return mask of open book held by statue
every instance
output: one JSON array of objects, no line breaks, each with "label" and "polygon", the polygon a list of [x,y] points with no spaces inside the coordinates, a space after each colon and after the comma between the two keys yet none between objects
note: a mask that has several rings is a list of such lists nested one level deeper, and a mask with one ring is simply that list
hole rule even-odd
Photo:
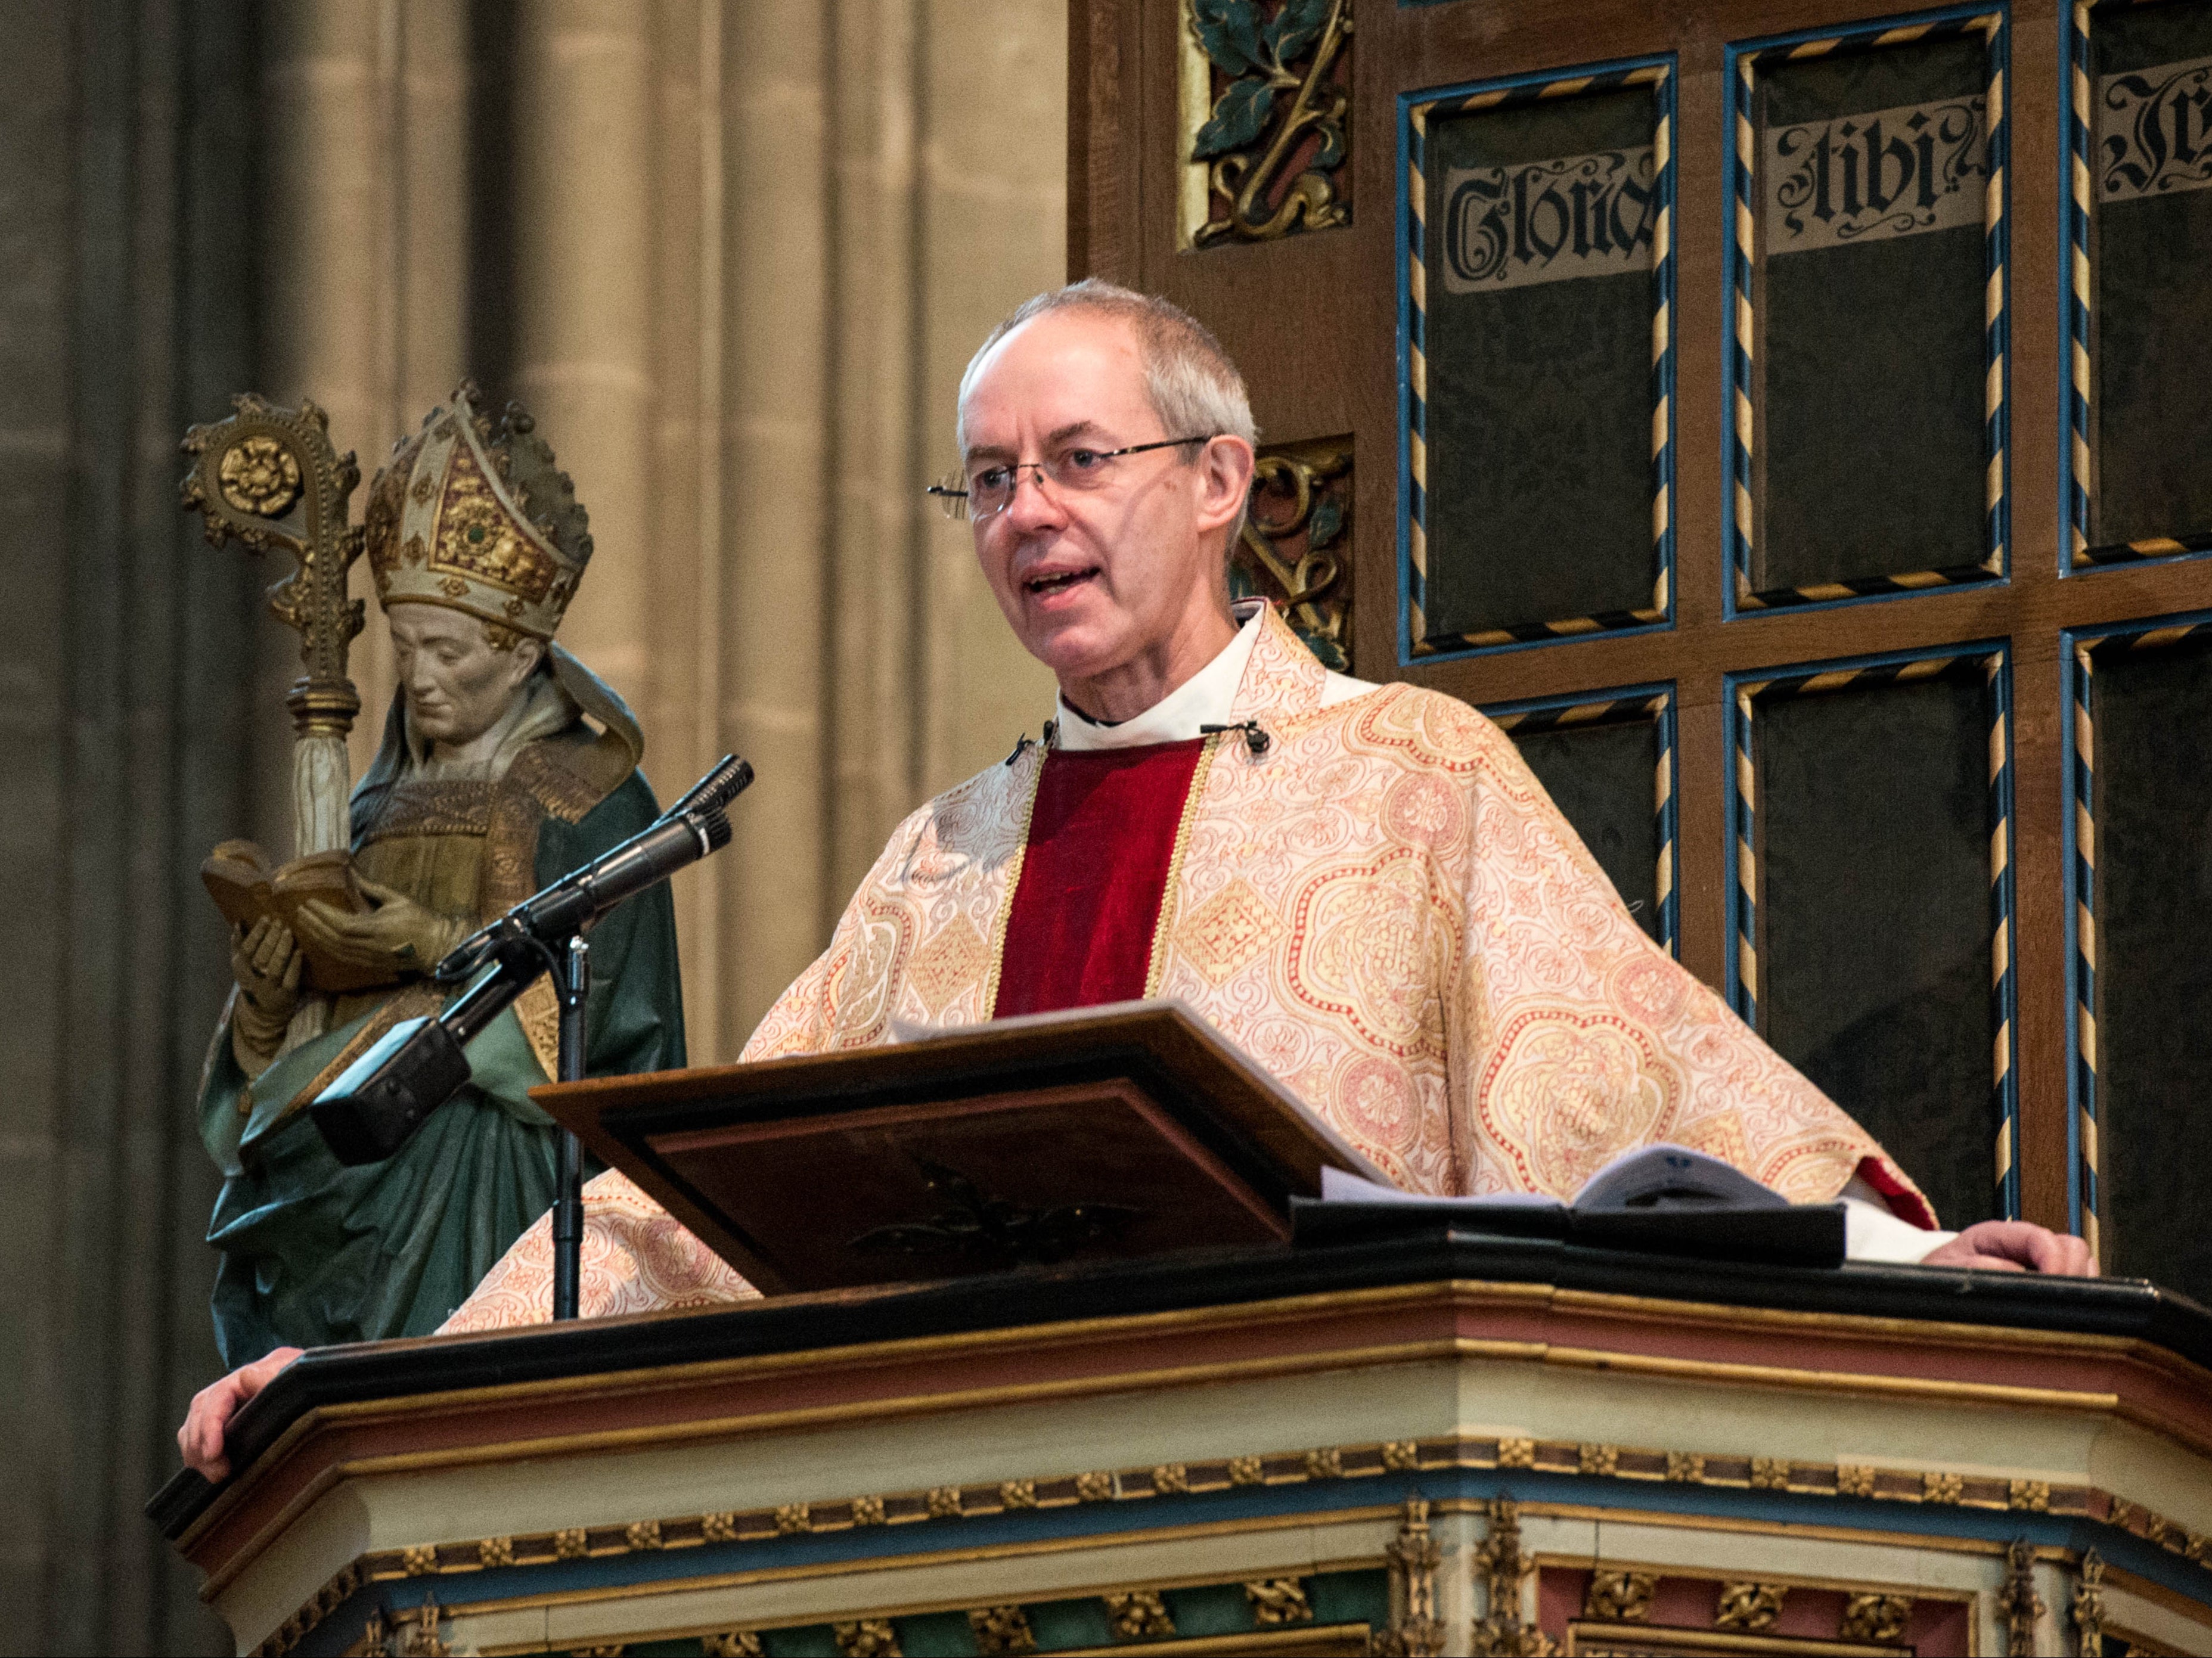
[{"label": "open book held by statue", "polygon": [[[337,1163],[302,1107],[398,1020],[439,1011],[449,994],[427,975],[450,947],[560,873],[615,846],[655,817],[637,722],[621,698],[552,640],[593,550],[583,507],[520,404],[495,419],[466,385],[401,443],[372,483],[364,524],[347,522],[358,468],[331,451],[321,411],[241,397],[233,418],[190,433],[184,504],[205,514],[209,539],[289,551],[300,567],[271,592],[272,610],[301,634],[304,672],[287,699],[295,720],[295,857],[283,862],[252,841],[224,841],[203,865],[203,879],[232,932],[234,988],[211,1045],[198,1104],[202,1139],[226,1178],[208,1236],[222,1255],[213,1304],[219,1344],[233,1364],[277,1346],[398,1337],[434,1329],[553,1196],[556,1132],[526,1092],[555,1073],[558,1009],[542,979],[471,1046],[471,1082],[392,1158],[358,1169]],[[625,906],[595,929],[587,1065],[592,1072],[664,1069],[685,1063],[672,909],[665,889]],[[360,704],[345,660],[367,607],[346,593],[347,570],[365,551],[393,645],[399,683],[373,765],[350,784],[343,740]]]}]

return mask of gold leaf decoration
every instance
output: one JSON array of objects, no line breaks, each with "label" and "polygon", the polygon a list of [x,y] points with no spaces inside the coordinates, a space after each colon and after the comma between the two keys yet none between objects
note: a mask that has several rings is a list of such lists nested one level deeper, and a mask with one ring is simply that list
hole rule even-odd
[{"label": "gold leaf decoration", "polygon": [[1115,1640],[1127,1641],[1163,1638],[1176,1634],[1176,1624],[1159,1592],[1148,1589],[1103,1596]]},{"label": "gold leaf decoration", "polygon": [[1312,1622],[1313,1612],[1304,1582],[1294,1576],[1246,1582],[1243,1588],[1255,1622],[1263,1628],[1276,1628]]}]

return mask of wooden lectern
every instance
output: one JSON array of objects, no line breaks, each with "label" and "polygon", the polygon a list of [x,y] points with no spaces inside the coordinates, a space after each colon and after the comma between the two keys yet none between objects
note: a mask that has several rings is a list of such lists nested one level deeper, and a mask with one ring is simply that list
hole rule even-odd
[{"label": "wooden lectern", "polygon": [[[1346,1151],[1279,1110],[1273,1086],[1180,1015],[1137,1008],[857,1054],[550,1090],[547,1104],[753,1271],[805,1288],[723,1309],[320,1350],[286,1370],[233,1425],[231,1480],[172,1479],[150,1508],[246,1651],[835,1655],[1073,1653],[1860,1654],[2212,1650],[2212,1315],[2147,1284],[1905,1268],[1680,1260],[1496,1233],[1419,1210],[1293,1234],[1284,1206]],[[820,1266],[795,1241],[808,1193],[835,1223]]]},{"label": "wooden lectern", "polygon": [[1318,1196],[1323,1167],[1384,1178],[1317,1116],[1177,1004],[1142,1002],[999,1021],[886,1047],[655,1076],[610,1078],[533,1090],[537,1099],[606,1163],[620,1168],[764,1293],[835,1289],[1032,1264],[1131,1258],[1206,1246],[1287,1242],[1291,1198]]}]

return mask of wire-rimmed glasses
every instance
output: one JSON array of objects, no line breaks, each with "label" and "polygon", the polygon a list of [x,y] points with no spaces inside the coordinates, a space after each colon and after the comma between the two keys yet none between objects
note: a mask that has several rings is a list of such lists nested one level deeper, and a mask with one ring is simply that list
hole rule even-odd
[{"label": "wire-rimmed glasses", "polygon": [[956,474],[927,488],[926,494],[939,500],[948,517],[981,523],[1011,507],[1023,471],[1033,470],[1063,492],[1078,493],[1100,489],[1114,471],[1109,463],[1120,458],[1161,449],[1208,442],[1222,434],[1215,433],[1139,444],[1104,451],[1079,446],[1064,449],[1040,461],[984,464],[963,476]]}]

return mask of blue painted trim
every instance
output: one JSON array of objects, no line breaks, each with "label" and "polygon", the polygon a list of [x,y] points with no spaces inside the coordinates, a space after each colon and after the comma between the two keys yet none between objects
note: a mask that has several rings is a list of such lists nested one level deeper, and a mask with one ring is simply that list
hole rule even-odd
[{"label": "blue painted trim", "polygon": [[[1682,141],[1676,89],[1680,72],[1677,56],[1669,52],[1399,93],[1396,101],[1397,165],[1393,192],[1397,299],[1398,476],[1397,544],[1399,665],[1402,667],[1670,629],[1676,623],[1680,578],[1674,562],[1679,510],[1675,465],[1679,399],[1674,343],[1679,325],[1674,250],[1679,237],[1678,164]],[[1426,399],[1413,394],[1412,355],[1418,349],[1426,363],[1425,312],[1413,304],[1413,268],[1422,259],[1425,223],[1412,197],[1409,176],[1417,166],[1427,184],[1426,146],[1413,118],[1415,110],[1490,93],[1530,93],[1571,80],[1611,82],[1582,89],[1590,93],[1616,89],[1622,77],[1654,70],[1664,71],[1650,87],[1657,116],[1668,133],[1668,164],[1655,181],[1667,225],[1666,247],[1654,247],[1653,305],[1667,307],[1668,346],[1651,366],[1655,399],[1663,392],[1668,414],[1665,447],[1652,457],[1653,496],[1664,481],[1667,511],[1665,527],[1655,541],[1655,581],[1664,580],[1667,600],[1655,621],[1590,631],[1415,651],[1411,615],[1415,602],[1425,598],[1425,574],[1416,569],[1413,555],[1413,525],[1425,521],[1425,489],[1415,483],[1412,463],[1414,438],[1427,442]]]},{"label": "blue painted trim", "polygon": [[[1749,597],[1753,545],[1737,522],[1735,496],[1753,493],[1753,455],[1738,445],[1735,406],[1738,398],[1756,404],[1754,364],[1737,343],[1736,312],[1754,307],[1755,273],[1753,251],[1741,246],[1735,230],[1740,212],[1755,229],[1759,218],[1755,173],[1747,172],[1739,152],[1736,128],[1749,117],[1742,101],[1751,88],[1747,72],[1759,63],[1812,41],[1833,42],[1844,50],[1865,48],[1893,29],[1995,21],[1985,46],[1985,88],[2009,72],[2009,0],[1995,3],[1966,4],[1904,14],[1844,27],[1819,27],[1728,44],[1724,52],[1723,214],[1724,315],[1722,332],[1723,397],[1721,454],[1723,560],[1722,616],[1725,622],[1778,610],[1825,609],[1925,595],[1936,588],[1914,586],[1876,591],[1837,598],[1781,598],[1756,603],[1740,602],[1739,587]],[[1985,457],[1999,460],[2000,500],[1987,513],[1984,552],[1998,557],[1997,570],[1946,580],[1943,588],[2008,584],[2013,558],[2010,531],[2014,460],[2010,442],[2013,365],[2009,345],[2011,270],[2008,257],[2013,192],[2009,161],[2011,100],[2007,96],[1985,138],[1988,165],[2003,170],[2003,190],[1997,222],[1985,234],[1985,277],[2001,273],[2002,303],[1996,320],[1985,325],[1984,367],[2001,361],[1999,408],[1986,418]]]},{"label": "blue painted trim", "polygon": [[[1395,272],[1397,308],[1396,333],[1397,440],[1399,483],[1397,503],[1398,598],[1395,609],[1399,663],[1402,667],[1412,660],[1410,606],[1414,589],[1410,527],[1412,521],[1412,360],[1413,319],[1410,264],[1420,256],[1412,246],[1409,174],[1417,163],[1426,179],[1425,154],[1413,130],[1413,110],[1419,97],[1401,92],[1396,102],[1397,147],[1394,197]],[[1426,351],[1424,326],[1422,349]]]},{"label": "blue painted trim", "polygon": [[2091,805],[2091,780],[2080,763],[2076,721],[2088,700],[2076,658],[2078,635],[2068,629],[2060,633],[2063,766],[2062,851],[2064,885],[2067,1106],[2068,1230],[2082,1236],[2084,1212],[2097,1212],[2096,1193],[2085,1188],[2089,1178],[2082,1165],[2081,1113],[2095,1109],[2094,1078],[2083,1074],[2080,1015],[2085,1002],[2094,1009],[2094,981],[2081,956],[2079,907],[2094,904],[2094,880],[2085,879],[2078,864],[2077,815]]},{"label": "blue painted trim", "polygon": [[1732,69],[1737,55],[1762,53],[1818,40],[1856,41],[1871,39],[1892,29],[1967,21],[1978,17],[2000,14],[2008,9],[2007,0],[1984,0],[1979,3],[1970,3],[1893,15],[1846,24],[1820,26],[1787,33],[1754,38],[1727,46],[1728,65]]},{"label": "blue painted trim", "polygon": [[2007,1034],[2007,1063],[2002,1080],[1992,1080],[1992,1098],[2010,1153],[1999,1193],[2003,1214],[2017,1218],[2021,1204],[2018,1038],[2016,872],[2018,818],[2012,780],[2016,723],[2013,716],[2011,644],[2007,639],[1980,641],[1726,673],[1723,688],[1725,743],[1729,758],[1725,783],[1727,952],[1723,994],[1738,1015],[1757,1030],[1759,985],[1745,985],[1741,965],[1747,947],[1756,959],[1759,952],[1756,896],[1745,889],[1743,876],[1747,854],[1755,877],[1760,862],[1757,856],[1756,787],[1747,799],[1741,785],[1745,772],[1756,773],[1752,725],[1739,705],[1744,686],[1787,692],[1820,675],[1884,670],[1930,659],[2002,665],[1988,681],[1991,724],[2003,726],[2005,764],[1988,785],[1991,829],[2005,824],[2006,868],[1990,882],[1990,936],[2002,924],[2006,950],[2003,975],[1992,984],[1993,1014]]},{"label": "blue painted trim", "polygon": [[1617,640],[1671,630],[1674,625],[1671,619],[1618,629],[1537,639],[1512,641],[1490,645],[1466,647],[1455,649],[1431,649],[1416,655],[1411,654],[1408,610],[1401,603],[1401,616],[1406,635],[1406,654],[1402,655],[1400,666],[1425,665],[1508,654],[1526,650],[1555,648],[1583,643]]},{"label": "blue painted trim", "polygon": [[2094,764],[2082,765],[2077,722],[2086,718],[2094,731],[2094,677],[2084,683],[2076,653],[2094,653],[2100,645],[2171,628],[2198,629],[2212,623],[2212,609],[2065,629],[2060,633],[2064,799],[2063,830],[2066,958],[2067,1129],[2069,1224],[2082,1236],[2085,1220],[2102,1219],[2101,1171],[2088,1166],[2081,1130],[2084,1121],[2101,1126],[2099,1069],[2087,1061],[2081,1042],[2082,1017],[2095,1014],[2096,969],[2082,950],[2079,920],[2085,913],[2095,926],[2095,874],[2081,863],[2078,823],[2086,817],[2094,835]]},{"label": "blue painted trim", "polygon": [[[2086,34],[2077,39],[2075,0],[2060,0],[2057,104],[2064,137],[2058,149],[2058,199],[2062,216],[2061,258],[2066,264],[2059,287],[2057,388],[2062,419],[2056,555],[2060,578],[2101,567],[2075,564],[2074,550],[2076,535],[2087,545],[2090,495],[2076,475],[2073,451],[2076,444],[2087,447],[2089,398],[2075,392],[2071,360],[2077,346],[2087,355],[2089,343],[2089,294],[2077,290],[2074,263],[2076,253],[2087,259],[2090,216],[2073,197],[2072,174],[2077,161],[2087,169],[2091,137],[2073,102],[2073,76],[2077,64],[2086,72],[2089,64]],[[2075,930],[2070,908],[2068,920],[2069,986]],[[2069,1113],[2069,1169],[2076,1127]],[[2069,812],[2067,856],[2070,871],[2072,828]],[[2069,1016],[2069,1078],[2073,1055]],[[2094,376],[2094,357],[2087,370]]]},{"label": "blue painted trim", "polygon": [[1483,704],[1479,711],[1492,720],[1589,706],[1660,701],[1658,710],[1644,715],[1623,715],[1607,723],[1631,723],[1637,719],[1649,720],[1668,768],[1668,792],[1665,807],[1655,814],[1655,829],[1667,854],[1668,891],[1658,909],[1658,941],[1669,955],[1680,958],[1679,912],[1682,865],[1679,817],[1680,763],[1678,743],[1677,695],[1674,682],[1662,681]]},{"label": "blue painted trim", "polygon": [[1201,1521],[1212,1523],[1398,1505],[1409,1497],[1482,1501],[1505,1495],[1524,1503],[1591,1505],[1667,1515],[1746,1518],[1776,1526],[1853,1526],[1911,1538],[1966,1539],[2003,1545],[2022,1536],[2039,1546],[2079,1551],[2094,1545],[2109,1561],[2201,1604],[2212,1598],[2212,1573],[2118,1527],[2087,1518],[2034,1512],[1589,1477],[1517,1469],[1455,1468],[1025,1512],[1018,1521],[995,1515],[915,1522],[885,1532],[842,1533],[638,1553],[605,1559],[398,1579],[365,1586],[318,1627],[336,1637],[374,1604],[398,1609],[419,1606],[428,1594],[456,1611],[482,1601],[563,1593],[592,1587],[669,1584],[714,1574],[913,1558],[946,1551],[1042,1540],[1134,1534]]},{"label": "blue painted trim", "polygon": [[1672,701],[1674,689],[1674,681],[1656,681],[1618,687],[1604,687],[1539,697],[1495,701],[1480,705],[1478,711],[1494,720],[1502,717],[1526,714],[1590,705],[1643,701],[1662,695]]}]

